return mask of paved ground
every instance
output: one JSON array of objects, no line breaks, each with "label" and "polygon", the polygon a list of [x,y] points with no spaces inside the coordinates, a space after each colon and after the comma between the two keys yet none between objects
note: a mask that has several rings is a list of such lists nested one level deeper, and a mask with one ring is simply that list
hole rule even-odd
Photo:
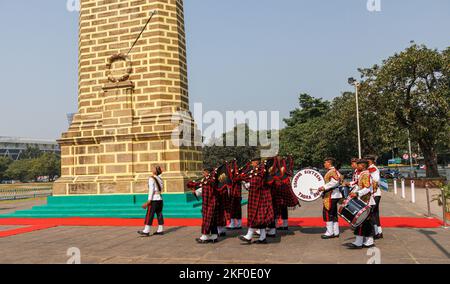
[{"label": "paved ground", "polygon": [[[82,263],[200,263],[204,264],[215,263],[366,263],[379,258],[381,263],[450,263],[450,229],[419,229],[397,228],[385,229],[385,239],[378,241],[376,250],[349,250],[345,247],[346,243],[353,241],[353,233],[346,228],[340,239],[326,240],[319,239],[324,230],[320,228],[297,227],[273,240],[267,245],[242,245],[237,238],[240,232],[234,232],[216,245],[196,245],[193,239],[199,236],[199,227],[175,227],[167,228],[166,235],[147,238],[138,237],[135,231],[141,228],[119,227],[55,227],[0,239],[0,263],[66,263],[69,258],[67,252],[69,248],[75,247],[80,249]],[[415,205],[390,193],[384,193],[382,210],[383,216],[423,217],[426,212],[426,204],[419,203]],[[321,203],[318,201],[291,212],[292,217],[314,217],[321,215]],[[42,200],[28,200],[23,202],[7,203],[0,202],[1,213],[7,213],[12,207],[21,209],[46,202]],[[17,228],[13,226],[1,226],[0,231]]]}]

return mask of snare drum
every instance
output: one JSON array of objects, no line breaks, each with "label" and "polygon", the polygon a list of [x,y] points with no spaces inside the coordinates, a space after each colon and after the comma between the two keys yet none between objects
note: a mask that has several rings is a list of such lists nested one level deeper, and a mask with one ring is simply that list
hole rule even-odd
[{"label": "snare drum", "polygon": [[361,225],[369,216],[371,211],[371,207],[368,204],[361,200],[356,198],[347,198],[344,202],[340,207],[338,211],[339,215],[348,222],[351,226],[355,228]]}]

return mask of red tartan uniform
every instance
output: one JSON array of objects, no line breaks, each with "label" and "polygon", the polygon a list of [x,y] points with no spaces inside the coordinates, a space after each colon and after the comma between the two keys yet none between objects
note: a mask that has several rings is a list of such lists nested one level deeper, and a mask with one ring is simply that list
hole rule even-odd
[{"label": "red tartan uniform", "polygon": [[282,205],[289,208],[293,207],[300,206],[300,202],[298,198],[296,196],[292,188],[291,184],[290,179],[288,179],[282,183],[281,188],[283,204]]},{"label": "red tartan uniform", "polygon": [[228,189],[224,189],[224,190],[218,192],[217,205],[218,209],[217,226],[220,227],[224,227],[227,225],[227,221],[229,218],[229,206],[230,198],[228,193]]},{"label": "red tartan uniform", "polygon": [[264,165],[260,165],[258,168],[257,173],[252,173],[250,177],[247,178],[247,180],[250,184],[248,200],[248,227],[251,228],[260,229],[268,227],[272,223],[274,219],[274,214],[270,189],[269,187],[264,186]]},{"label": "red tartan uniform", "polygon": [[206,235],[210,234],[213,229],[217,227],[218,208],[217,203],[218,205],[218,197],[215,180],[210,177],[202,182],[202,234]]},{"label": "red tartan uniform", "polygon": [[229,212],[231,220],[232,219],[242,219],[242,185],[240,181],[238,182],[234,182],[232,188],[230,192]]}]

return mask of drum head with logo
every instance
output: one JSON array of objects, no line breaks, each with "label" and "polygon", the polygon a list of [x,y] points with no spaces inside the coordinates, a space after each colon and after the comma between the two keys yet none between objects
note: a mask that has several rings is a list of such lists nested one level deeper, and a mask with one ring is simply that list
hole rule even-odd
[{"label": "drum head with logo", "polygon": [[295,194],[299,199],[303,201],[310,202],[314,201],[320,198],[322,194],[317,189],[325,185],[324,177],[317,171],[310,169],[304,169],[299,172],[293,177],[292,182],[292,187]]}]

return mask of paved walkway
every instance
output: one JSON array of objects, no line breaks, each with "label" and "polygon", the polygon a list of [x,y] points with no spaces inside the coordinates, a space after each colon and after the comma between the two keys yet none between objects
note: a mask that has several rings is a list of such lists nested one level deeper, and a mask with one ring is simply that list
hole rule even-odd
[{"label": "paved walkway", "polygon": [[[353,240],[353,235],[350,229],[344,229],[340,239],[328,240],[320,240],[323,228],[294,227],[287,233],[281,233],[279,237],[269,240],[269,245],[242,245],[237,237],[241,232],[234,232],[216,245],[198,245],[193,240],[199,236],[199,227],[167,227],[166,235],[142,238],[135,233],[140,227],[54,227],[0,239],[0,263],[66,263],[69,258],[67,251],[74,247],[81,251],[81,263],[230,263],[364,263],[376,261],[383,263],[450,263],[450,230],[441,228],[433,229],[389,228],[384,230],[386,239],[377,241],[377,248],[370,250],[348,250],[345,245]],[[391,193],[385,193],[383,197],[382,212],[383,216],[423,217],[426,212],[426,205],[414,204],[396,197]],[[321,215],[321,201],[305,204],[301,208],[290,212],[292,217],[317,217]],[[11,210],[11,207],[23,209],[46,201],[28,201],[9,203],[0,202],[1,213]],[[0,226],[0,232],[20,228],[20,226]]]}]

